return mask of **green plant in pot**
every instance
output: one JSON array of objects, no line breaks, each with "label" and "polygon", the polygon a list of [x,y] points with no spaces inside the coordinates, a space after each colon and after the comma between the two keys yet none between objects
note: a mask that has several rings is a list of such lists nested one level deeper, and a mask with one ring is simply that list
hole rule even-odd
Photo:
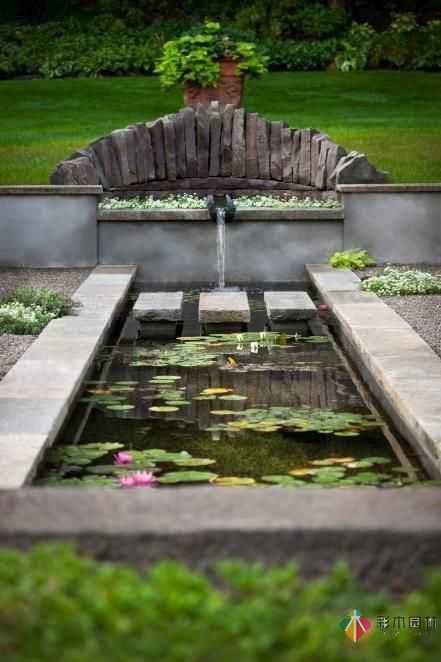
[{"label": "green plant in pot", "polygon": [[163,54],[157,63],[155,72],[160,74],[162,87],[167,88],[183,84],[184,92],[184,103],[195,108],[198,103],[208,103],[217,99],[220,103],[232,103],[239,106],[242,94],[244,76],[257,77],[266,72],[266,57],[260,53],[256,44],[246,40],[236,31],[221,28],[219,23],[206,21],[199,29],[181,35],[178,39],[167,42],[164,46]]}]

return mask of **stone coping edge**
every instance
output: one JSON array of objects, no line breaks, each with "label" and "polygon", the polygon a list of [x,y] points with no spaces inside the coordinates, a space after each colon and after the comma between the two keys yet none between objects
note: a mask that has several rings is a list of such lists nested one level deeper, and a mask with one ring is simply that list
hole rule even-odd
[{"label": "stone coping edge", "polygon": [[[233,223],[237,221],[295,221],[307,220],[312,222],[325,220],[330,221],[340,221],[344,219],[344,209],[322,209],[318,208],[304,209],[282,209],[260,208],[241,208],[236,211]],[[97,220],[101,222],[106,221],[120,221],[125,222],[148,221],[152,222],[159,221],[210,221],[208,209],[168,209],[146,210],[100,209],[97,213]]]},{"label": "stone coping edge", "polygon": [[68,185],[64,186],[58,185],[22,185],[12,186],[4,185],[0,187],[0,195],[18,196],[25,195],[53,196],[58,195],[100,195],[104,192],[102,186],[90,185]]},{"label": "stone coping edge", "polygon": [[400,592],[421,583],[421,567],[439,565],[439,550],[441,543],[441,490],[413,489],[368,490],[363,488],[306,490],[271,487],[261,490],[198,487],[127,490],[108,490],[96,488],[28,488],[12,491],[0,491],[0,545],[28,549],[40,541],[73,540],[80,552],[113,562],[127,562],[141,569],[159,560],[178,559],[200,569],[208,569],[216,561],[227,558],[275,564],[298,561],[302,576],[309,578],[328,573],[337,561],[344,559],[364,584]]},{"label": "stone coping edge", "polygon": [[307,274],[333,315],[336,331],[370,389],[388,414],[396,428],[415,450],[420,460],[431,477],[438,479],[441,475],[441,360],[413,329],[410,325],[377,296],[370,292],[363,292],[358,289],[360,279],[350,269],[335,269],[327,265],[309,265],[305,266]]},{"label": "stone coping edge", "polygon": [[421,183],[419,184],[407,183],[401,184],[348,184],[336,186],[339,193],[400,193],[437,192],[441,192],[441,183]]},{"label": "stone coping edge", "polygon": [[339,221],[344,219],[344,212],[343,208],[330,209],[322,208],[295,208],[285,209],[263,208],[252,208],[243,208],[237,209],[233,222],[238,221],[293,221],[300,220],[317,221],[324,220],[333,221],[331,220]]},{"label": "stone coping edge", "polygon": [[184,222],[191,221],[209,221],[210,217],[208,209],[169,209],[139,210],[133,209],[129,210],[125,209],[99,209],[97,213],[97,221],[121,221],[125,222],[148,221],[180,221]]},{"label": "stone coping edge", "polygon": [[18,489],[32,481],[39,463],[45,451],[55,440],[62,426],[71,412],[96,355],[103,343],[135,277],[137,266],[109,266],[97,266],[72,296],[73,300],[80,304],[73,314],[51,321],[29,348],[0,382],[0,489]]}]

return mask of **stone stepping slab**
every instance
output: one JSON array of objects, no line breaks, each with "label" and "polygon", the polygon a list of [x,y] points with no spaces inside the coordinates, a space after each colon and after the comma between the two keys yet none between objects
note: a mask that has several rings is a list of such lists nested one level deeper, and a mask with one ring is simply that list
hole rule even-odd
[{"label": "stone stepping slab", "polygon": [[293,321],[306,320],[314,318],[317,314],[316,307],[307,293],[300,291],[268,291],[264,293],[264,299],[268,318],[272,321],[284,321],[282,322]]},{"label": "stone stepping slab", "polygon": [[247,292],[210,292],[208,293],[201,293],[199,301],[199,322],[203,324],[210,323],[246,323],[250,322],[251,315],[248,300]]},{"label": "stone stepping slab", "polygon": [[183,291],[173,292],[167,292],[161,291],[159,292],[144,292],[139,295],[133,309],[133,317],[140,322],[177,322],[182,320],[183,313],[184,295]]}]

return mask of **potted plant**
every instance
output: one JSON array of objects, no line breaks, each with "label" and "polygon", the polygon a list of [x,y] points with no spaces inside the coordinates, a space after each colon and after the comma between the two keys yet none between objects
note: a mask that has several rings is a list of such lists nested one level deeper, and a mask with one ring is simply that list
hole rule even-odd
[{"label": "potted plant", "polygon": [[222,29],[219,23],[207,21],[197,30],[184,34],[175,40],[167,42],[164,46],[163,55],[157,63],[155,72],[160,74],[162,87],[169,88],[178,84],[183,85],[185,105],[196,107],[198,103],[208,104],[210,101],[217,100],[221,103],[233,103],[239,107],[243,89],[243,79],[245,75],[256,77],[265,72],[267,58],[259,52],[256,44],[241,39],[235,31]]}]

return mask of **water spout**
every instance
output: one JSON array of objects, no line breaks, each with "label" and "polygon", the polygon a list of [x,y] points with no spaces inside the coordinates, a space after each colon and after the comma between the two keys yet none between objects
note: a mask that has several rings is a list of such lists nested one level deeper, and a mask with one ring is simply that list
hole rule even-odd
[{"label": "water spout", "polygon": [[[225,202],[223,207],[217,206],[214,200],[214,196],[210,195],[207,198],[207,205],[210,215],[210,219],[217,223],[217,255],[218,277],[218,291],[225,291],[225,224],[233,221],[236,209],[233,201],[229,195],[225,195]],[[232,288],[235,290],[238,288]]]},{"label": "water spout", "polygon": [[218,289],[221,290],[225,289],[225,208],[217,208],[216,212],[217,222],[217,254],[218,276]]}]

